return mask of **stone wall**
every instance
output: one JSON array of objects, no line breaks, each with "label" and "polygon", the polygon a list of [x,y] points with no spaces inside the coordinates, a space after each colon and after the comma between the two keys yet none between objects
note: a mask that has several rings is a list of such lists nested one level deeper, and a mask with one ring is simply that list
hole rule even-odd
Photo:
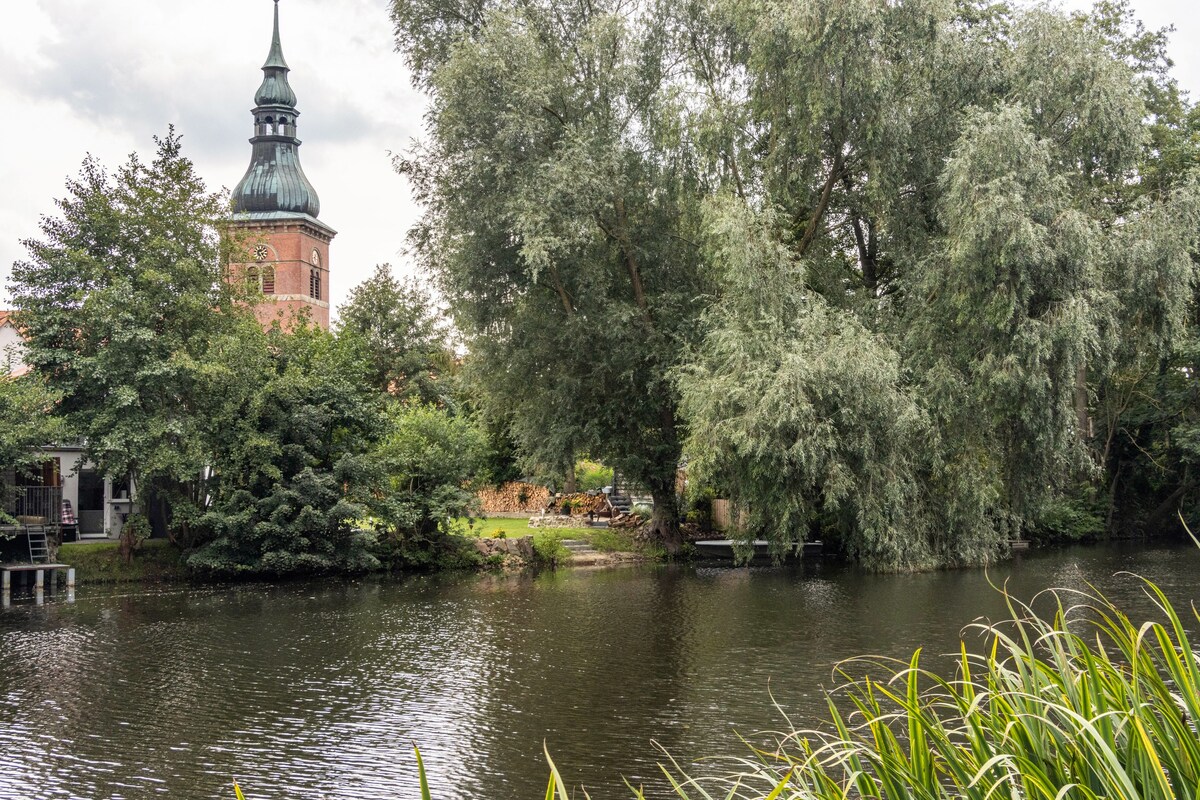
[{"label": "stone wall", "polygon": [[529,519],[529,526],[532,528],[584,528],[589,527],[589,520],[587,516],[578,516],[556,515],[555,514],[534,516]]},{"label": "stone wall", "polygon": [[533,559],[534,553],[532,536],[516,538],[480,538],[474,540],[474,545],[478,552],[485,557],[499,556],[514,556],[528,561]]}]

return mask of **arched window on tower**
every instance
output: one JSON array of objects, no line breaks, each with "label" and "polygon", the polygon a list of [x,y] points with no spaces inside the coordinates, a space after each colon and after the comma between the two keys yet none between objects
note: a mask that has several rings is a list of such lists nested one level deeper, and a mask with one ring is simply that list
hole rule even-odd
[{"label": "arched window on tower", "polygon": [[255,289],[259,289],[261,286],[261,274],[259,268],[256,266],[251,266],[246,269],[245,276],[245,280],[248,288]]},{"label": "arched window on tower", "polygon": [[314,268],[310,272],[310,296],[316,300],[321,300],[321,277],[319,269]]},{"label": "arched window on tower", "polygon": [[264,294],[275,294],[275,270],[273,266],[267,266],[262,269],[261,289]]}]

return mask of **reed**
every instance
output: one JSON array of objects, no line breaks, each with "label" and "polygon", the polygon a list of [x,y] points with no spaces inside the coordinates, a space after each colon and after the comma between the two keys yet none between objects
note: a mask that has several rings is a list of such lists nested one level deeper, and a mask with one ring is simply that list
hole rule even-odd
[{"label": "reed", "polygon": [[[1200,740],[1194,723],[1200,716],[1200,667],[1181,616],[1158,587],[1145,581],[1145,589],[1161,613],[1161,619],[1137,624],[1099,593],[1049,592],[1052,613],[1043,615],[1009,597],[1010,621],[974,627],[987,646],[974,655],[962,644],[951,678],[923,668],[919,650],[907,664],[862,658],[841,666],[847,683],[830,698],[828,728],[792,731],[778,737],[772,748],[750,747],[747,757],[728,760],[721,774],[693,777],[671,761],[662,770],[682,800],[844,800],[848,797],[925,800],[945,798],[1047,800],[1119,798],[1126,800],[1191,800],[1200,796]],[[849,678],[865,666],[882,671],[883,678]],[[641,790],[631,787],[636,798],[646,800]]]},{"label": "reed", "polygon": [[[922,667],[920,650],[907,662],[865,657],[839,665],[844,684],[828,697],[829,718],[822,728],[789,730],[777,735],[769,748],[748,743],[744,756],[703,762],[708,774],[692,774],[668,756],[661,771],[680,800],[950,800],[1200,800],[1200,659],[1189,638],[1184,617],[1155,583],[1143,581],[1144,589],[1158,610],[1156,619],[1136,623],[1100,593],[1051,590],[1027,604],[1005,594],[1011,619],[969,626],[984,646],[972,653],[964,641],[946,674]],[[550,773],[545,800],[568,800],[568,792],[547,750]],[[415,749],[422,800],[432,800],[420,751]],[[648,800],[643,789],[629,785],[634,800]],[[1190,624],[1200,620],[1194,605],[1186,616]]]}]

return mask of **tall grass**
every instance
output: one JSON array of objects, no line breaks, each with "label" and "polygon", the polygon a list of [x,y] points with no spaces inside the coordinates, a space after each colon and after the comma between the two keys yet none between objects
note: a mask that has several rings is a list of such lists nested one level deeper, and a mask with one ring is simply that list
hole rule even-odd
[{"label": "tall grass", "polygon": [[[751,747],[747,757],[730,761],[722,775],[690,776],[674,763],[663,769],[680,799],[758,800],[884,798],[889,800],[947,798],[1047,800],[1113,798],[1129,800],[1188,799],[1200,797],[1200,742],[1194,722],[1200,717],[1200,666],[1180,615],[1159,588],[1147,581],[1144,587],[1162,614],[1161,620],[1137,624],[1100,594],[1050,592],[1050,614],[1036,615],[1031,606],[1008,600],[1013,619],[1003,624],[974,626],[986,643],[983,654],[970,654],[963,644],[951,677],[922,668],[919,650],[907,664],[869,660],[843,666],[849,682],[829,702],[829,725],[822,730],[791,730],[768,749]],[[885,677],[848,679],[850,670],[861,674],[863,665],[882,670]]]}]

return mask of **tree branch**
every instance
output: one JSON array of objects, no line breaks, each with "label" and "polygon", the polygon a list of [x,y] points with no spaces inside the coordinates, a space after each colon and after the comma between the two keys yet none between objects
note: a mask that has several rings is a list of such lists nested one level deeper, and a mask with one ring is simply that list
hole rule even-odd
[{"label": "tree branch", "polygon": [[844,168],[844,143],[839,143],[832,167],[824,186],[817,206],[814,210],[806,226],[805,232],[798,249],[798,256],[804,256],[815,239],[818,226],[828,207],[834,185],[841,176]]}]

